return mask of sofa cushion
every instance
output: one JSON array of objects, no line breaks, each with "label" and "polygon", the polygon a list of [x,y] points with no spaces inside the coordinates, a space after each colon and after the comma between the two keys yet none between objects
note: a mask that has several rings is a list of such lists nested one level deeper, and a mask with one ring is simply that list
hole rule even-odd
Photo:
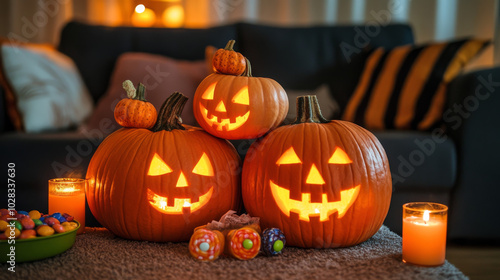
[{"label": "sofa cushion", "polygon": [[411,28],[407,25],[365,26],[327,26],[305,27],[280,27],[243,23],[238,26],[238,39],[234,47],[251,61],[253,76],[262,76],[274,79],[286,89],[303,89],[312,90],[324,83],[329,82],[333,95],[343,109],[356,84],[363,66],[364,60],[357,58],[365,47],[369,46],[390,48],[401,45],[414,43]]},{"label": "sofa cushion", "polygon": [[347,106],[342,118],[349,121],[355,122],[369,129],[398,129],[429,130],[441,124],[443,110],[448,83],[459,74],[465,65],[490,42],[484,40],[465,39],[456,41],[432,43],[426,45],[397,47],[389,50],[378,48],[368,58],[359,83]]},{"label": "sofa cushion", "polygon": [[338,118],[339,112],[339,106],[335,99],[331,95],[327,84],[324,84],[313,90],[291,90],[285,89],[287,94],[289,103],[289,107],[287,115],[284,122],[285,124],[289,124],[294,122],[297,116],[296,110],[297,104],[297,99],[299,96],[310,95],[316,95],[320,106],[321,112],[324,117],[329,120]]},{"label": "sofa cushion", "polygon": [[108,87],[109,80],[116,60],[124,52],[143,52],[167,56],[175,59],[190,60],[200,60],[204,58],[205,49],[206,45],[224,46],[227,41],[236,37],[236,25],[221,26],[205,29],[186,29],[117,27],[95,26],[77,22],[70,22],[62,29],[59,50],[72,58],[80,71],[84,81],[95,100],[102,96]]},{"label": "sofa cushion", "polygon": [[386,151],[389,161],[393,182],[394,190],[418,191],[439,190],[451,190],[455,182],[457,175],[457,156],[455,144],[442,130],[437,129],[432,133],[409,131],[384,131],[374,132]]},{"label": "sofa cushion", "polygon": [[76,126],[89,116],[93,108],[93,102],[83,82],[75,65],[71,59],[53,48],[39,45],[13,44],[6,43],[1,45],[1,69],[0,73],[6,93],[7,106],[9,115],[17,130],[23,130],[27,132],[38,132],[52,130],[60,130]]},{"label": "sofa cushion", "polygon": [[126,98],[126,93],[122,86],[124,80],[131,80],[135,86],[142,82],[146,88],[146,100],[154,105],[158,112],[166,98],[176,91],[180,91],[189,98],[181,115],[183,123],[198,126],[193,113],[193,97],[197,86],[207,75],[205,60],[195,61],[191,61],[177,60],[162,56],[144,53],[124,53],[118,59],[110,81],[110,86],[106,93],[98,102],[97,106],[88,122],[81,126],[80,129],[87,130],[99,129],[101,121],[110,122],[112,126],[117,129],[121,127],[116,123],[114,116],[114,109],[116,105],[121,99]]}]

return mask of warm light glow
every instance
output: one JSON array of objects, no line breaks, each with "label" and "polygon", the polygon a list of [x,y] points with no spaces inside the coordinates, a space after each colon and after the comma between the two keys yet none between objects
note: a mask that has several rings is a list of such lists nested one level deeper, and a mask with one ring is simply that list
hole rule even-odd
[{"label": "warm light glow", "polygon": [[223,101],[220,101],[218,105],[216,106],[215,110],[219,112],[227,112],[226,109],[225,105],[224,105]]},{"label": "warm light glow", "polygon": [[206,193],[199,197],[199,201],[197,202],[191,203],[191,199],[187,198],[174,198],[174,206],[168,206],[168,197],[159,196],[148,188],[147,193],[149,202],[153,207],[153,208],[162,213],[167,214],[182,214],[184,208],[189,208],[191,212],[196,211],[204,206],[211,199],[213,192],[213,186]]},{"label": "warm light glow", "polygon": [[75,192],[76,190],[74,186],[70,186],[72,187],[60,187],[55,189],[55,193],[58,194],[69,194]]},{"label": "warm light glow", "polygon": [[238,91],[235,95],[232,100],[233,103],[245,105],[249,105],[249,99],[248,86],[245,86],[245,87]]},{"label": "warm light glow", "polygon": [[270,181],[270,186],[273,198],[282,212],[289,217],[291,212],[299,213],[299,219],[305,221],[310,221],[310,217],[319,216],[321,221],[327,221],[332,214],[338,211],[338,219],[342,218],[357,198],[360,190],[360,184],[354,187],[340,192],[341,197],[340,201],[328,202],[327,194],[322,194],[322,202],[316,203],[311,202],[311,193],[302,193],[301,201],[290,199],[290,191],[277,185]]},{"label": "warm light glow", "polygon": [[430,217],[429,216],[430,211],[429,210],[425,210],[423,215],[423,219],[426,224],[428,222]]},{"label": "warm light glow", "polygon": [[294,150],[293,147],[290,147],[289,149],[285,151],[277,161],[276,163],[278,166],[282,164],[291,164],[302,163],[301,161]]},{"label": "warm light glow", "polygon": [[185,187],[189,186],[189,185],[185,176],[181,170],[181,172],[179,176],[178,180],[176,184],[176,187]]},{"label": "warm light glow", "polygon": [[[132,15],[132,23],[134,26],[141,27],[150,27],[154,25],[156,21],[156,16],[153,10],[146,8],[142,4],[137,6],[135,11]],[[138,7],[140,6],[144,7],[142,8]],[[143,12],[138,12],[138,11],[142,11]]]},{"label": "warm light glow", "polygon": [[346,153],[342,149],[337,147],[332,156],[329,160],[328,163],[333,164],[348,164],[352,163],[352,161]]},{"label": "warm light glow", "polygon": [[142,4],[140,4],[135,7],[135,12],[138,13],[143,13],[145,10],[145,6]]},{"label": "warm light glow", "polygon": [[219,122],[217,116],[213,116],[210,118],[208,118],[208,111],[204,106],[200,104],[200,111],[202,115],[204,120],[208,125],[212,127],[215,126],[218,131],[226,130],[227,131],[231,131],[236,129],[240,127],[244,124],[245,124],[249,117],[250,113],[250,111],[248,111],[245,115],[236,117],[234,122],[233,122],[228,118],[221,118]]},{"label": "warm light glow", "polygon": [[317,184],[321,185],[326,183],[325,182],[315,164],[313,164],[311,168],[307,177],[306,182],[308,184]]},{"label": "warm light glow", "polygon": [[174,28],[182,27],[184,23],[184,10],[182,6],[180,5],[174,5],[165,9],[165,10],[162,15],[162,20],[165,27]]},{"label": "warm light glow", "polygon": [[169,173],[173,171],[161,158],[156,152],[150,164],[150,165],[148,173],[149,176],[156,176],[163,175]]},{"label": "warm light glow", "polygon": [[211,162],[205,152],[202,156],[192,171],[193,173],[204,176],[213,176],[214,174],[213,168]]},{"label": "warm light glow", "polygon": [[214,94],[215,88],[217,83],[215,82],[211,84],[203,94],[202,97],[202,99],[211,100],[213,100],[214,96]]}]

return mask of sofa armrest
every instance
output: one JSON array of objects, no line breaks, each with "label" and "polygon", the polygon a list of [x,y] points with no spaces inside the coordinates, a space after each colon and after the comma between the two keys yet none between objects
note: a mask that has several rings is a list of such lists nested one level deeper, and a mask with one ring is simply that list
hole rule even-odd
[{"label": "sofa armrest", "polygon": [[497,204],[500,191],[498,180],[500,153],[499,144],[500,140],[500,67],[496,67],[464,74],[453,80],[449,87],[446,108],[443,115],[447,130],[447,135],[453,138],[457,146],[458,164],[457,172],[458,176],[456,185],[453,191],[450,203],[450,211],[449,232],[454,234],[450,238],[477,238],[488,239],[493,238],[500,239],[500,224],[496,222],[489,222],[486,217],[497,212]]}]

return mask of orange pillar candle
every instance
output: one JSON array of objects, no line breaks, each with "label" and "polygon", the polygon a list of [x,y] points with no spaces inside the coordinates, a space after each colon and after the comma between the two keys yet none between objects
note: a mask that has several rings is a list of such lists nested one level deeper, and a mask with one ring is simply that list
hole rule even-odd
[{"label": "orange pillar candle", "polygon": [[80,227],[77,233],[83,233],[85,226],[85,185],[86,181],[84,179],[70,178],[58,178],[49,180],[49,214],[60,212],[61,214],[66,213],[74,217],[74,219],[80,223]]},{"label": "orange pillar candle", "polygon": [[424,266],[438,266],[444,264],[445,260],[446,244],[447,218],[447,213],[448,207],[444,205],[436,203],[418,202],[408,203],[403,205],[403,226],[402,237],[403,241],[402,252],[404,262]]}]

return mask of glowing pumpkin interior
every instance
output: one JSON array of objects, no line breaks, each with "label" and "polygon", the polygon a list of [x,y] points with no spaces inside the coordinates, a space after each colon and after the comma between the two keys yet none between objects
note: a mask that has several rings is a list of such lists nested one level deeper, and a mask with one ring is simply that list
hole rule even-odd
[{"label": "glowing pumpkin interior", "polygon": [[[319,216],[320,221],[327,221],[336,211],[338,214],[338,218],[341,219],[349,209],[355,201],[360,191],[360,185],[359,185],[340,191],[340,201],[329,202],[326,193],[321,194],[321,202],[312,202],[311,193],[301,193],[301,200],[290,199],[290,190],[282,187],[270,180],[270,187],[272,194],[274,200],[282,212],[289,217],[291,212],[295,212],[299,215],[299,219],[305,221],[310,221],[310,217]],[[280,156],[276,162],[277,166],[292,164],[303,164],[293,148],[292,146]],[[320,186],[326,184],[325,180],[313,162],[306,177],[305,183]],[[337,147],[332,155],[329,159],[327,164],[339,164],[343,165],[353,163],[345,151]]]},{"label": "glowing pumpkin interior", "polygon": [[[222,98],[216,98],[215,93],[217,82],[213,82],[202,95],[202,99],[205,102],[199,104],[199,109],[204,120],[209,125],[219,131],[231,131],[240,128],[248,119],[250,115],[250,110],[248,110],[243,114],[235,116],[225,108],[229,107]],[[248,85],[238,91],[231,99],[231,103],[246,106],[250,105]]]},{"label": "glowing pumpkin interior", "polygon": [[[148,188],[147,195],[150,205],[155,209],[164,214],[183,214],[184,209],[188,209],[192,212],[196,211],[203,207],[211,198],[213,194],[213,185],[208,191],[200,196],[199,197],[197,202],[192,202],[190,198],[173,198],[174,202],[173,205],[168,205],[168,196],[161,196]],[[148,176],[160,176],[175,172],[156,152],[151,161],[148,172]],[[203,153],[191,172],[201,176],[214,176],[214,173],[212,165],[206,153]],[[185,188],[191,186],[184,172],[181,170],[176,183],[176,188]]]}]

